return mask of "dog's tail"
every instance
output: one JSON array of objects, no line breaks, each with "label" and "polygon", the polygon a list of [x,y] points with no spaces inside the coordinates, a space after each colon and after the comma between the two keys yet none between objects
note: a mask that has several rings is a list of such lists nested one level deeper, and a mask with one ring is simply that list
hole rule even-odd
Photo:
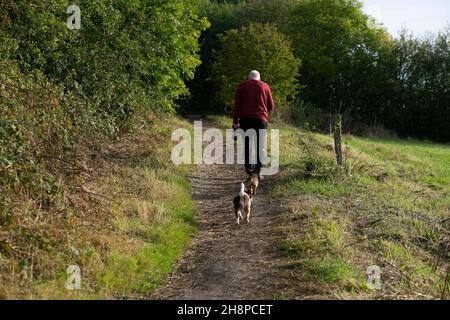
[{"label": "dog's tail", "polygon": [[241,183],[241,188],[239,194],[241,197],[244,195],[245,187],[244,183]]}]

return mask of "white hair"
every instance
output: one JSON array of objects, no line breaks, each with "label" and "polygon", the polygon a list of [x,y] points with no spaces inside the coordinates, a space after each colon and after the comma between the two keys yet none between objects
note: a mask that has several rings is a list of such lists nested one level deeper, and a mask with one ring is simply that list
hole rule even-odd
[{"label": "white hair", "polygon": [[245,187],[244,183],[241,183],[241,188],[239,194],[241,197],[245,194]]},{"label": "white hair", "polygon": [[261,77],[259,72],[255,70],[254,70],[250,72],[248,78],[250,80],[261,80]]}]

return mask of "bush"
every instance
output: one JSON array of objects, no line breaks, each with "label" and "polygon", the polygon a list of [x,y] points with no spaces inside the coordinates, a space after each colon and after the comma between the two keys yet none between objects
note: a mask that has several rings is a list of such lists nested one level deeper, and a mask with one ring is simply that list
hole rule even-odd
[{"label": "bush", "polygon": [[291,48],[291,44],[287,37],[277,31],[276,26],[269,24],[255,24],[246,25],[240,29],[232,29],[219,36],[222,48],[216,55],[216,61],[213,67],[214,77],[219,86],[218,97],[221,103],[228,107],[233,105],[235,89],[239,82],[245,79],[250,70],[256,69],[260,72],[264,81],[269,83],[272,89],[274,95],[274,99],[279,103],[294,95],[298,86],[296,79],[300,65],[300,61],[294,57]]},{"label": "bush", "polygon": [[319,131],[323,129],[326,122],[327,118],[322,110],[314,107],[311,103],[302,100],[299,99],[287,104],[282,111],[283,111],[281,115],[282,120],[295,126],[303,128],[308,130]]},{"label": "bush", "polygon": [[[4,60],[0,62],[0,177],[0,186],[5,185],[13,189],[19,186],[25,189],[29,193],[37,186],[29,184],[34,180],[30,175],[36,175],[37,167],[42,156],[60,154],[69,149],[81,130],[72,117],[76,114],[83,115],[85,121],[89,114],[73,97],[68,91],[65,95],[62,86],[53,83],[39,71],[25,75],[19,71],[17,64],[12,61]],[[85,132],[89,131],[86,127]]]},{"label": "bush", "polygon": [[18,0],[13,2],[7,2],[0,5],[1,43],[7,42],[7,48],[2,48],[10,58],[18,61],[22,71],[26,73],[38,70],[62,84],[69,90],[76,90],[83,99],[88,99],[97,111],[100,118],[106,116],[111,118],[113,132],[125,125],[125,121],[139,110],[155,110],[172,111],[174,107],[173,101],[181,95],[188,94],[183,80],[192,78],[195,68],[200,64],[198,39],[202,30],[207,26],[207,21],[198,17],[196,13],[196,0],[182,2],[175,0],[164,1],[146,0],[129,1],[125,0],[82,0],[77,3],[81,9],[81,30],[69,30],[66,26],[67,0],[54,0],[44,5],[40,0]]},{"label": "bush", "polygon": [[44,3],[38,0],[2,1],[0,8],[0,183],[20,185],[31,180],[28,174],[32,174],[37,182],[37,172],[42,155],[62,157],[82,140],[93,141],[105,136],[113,137],[122,129],[127,127],[135,114],[159,111],[165,112],[174,110],[174,100],[188,92],[183,80],[193,78],[193,72],[200,62],[197,54],[199,47],[198,40],[200,33],[207,25],[207,21],[196,16],[196,0],[184,2],[173,0],[165,1],[143,0],[130,1],[126,0],[82,0],[77,3],[81,9],[81,30],[69,30],[66,25],[67,0],[54,0]]}]

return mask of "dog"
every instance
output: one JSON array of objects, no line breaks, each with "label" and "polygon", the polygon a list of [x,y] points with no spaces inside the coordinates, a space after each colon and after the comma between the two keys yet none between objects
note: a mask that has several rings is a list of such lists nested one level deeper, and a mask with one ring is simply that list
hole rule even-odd
[{"label": "dog", "polygon": [[252,198],[256,196],[256,192],[259,186],[260,180],[259,174],[257,173],[251,173],[249,177],[246,182],[246,185],[249,190],[250,193],[249,193]]},{"label": "dog", "polygon": [[238,227],[240,224],[240,219],[244,219],[242,213],[244,212],[246,216],[245,220],[248,224],[250,221],[250,217],[252,201],[252,195],[255,191],[252,185],[246,187],[244,183],[241,183],[241,188],[239,194],[239,196],[235,197],[233,201],[235,214],[237,219],[236,224]]}]

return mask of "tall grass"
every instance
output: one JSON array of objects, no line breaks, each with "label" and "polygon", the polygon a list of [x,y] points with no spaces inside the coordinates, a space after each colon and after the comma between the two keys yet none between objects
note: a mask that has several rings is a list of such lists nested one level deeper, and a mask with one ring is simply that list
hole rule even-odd
[{"label": "tall grass", "polygon": [[[450,232],[448,223],[449,187],[450,173],[448,169],[450,150],[449,145],[426,142],[379,138],[345,137],[346,170],[336,170],[331,137],[302,131],[282,124],[280,173],[270,190],[273,195],[279,197],[287,196],[284,233],[286,238],[280,249],[286,252],[287,258],[297,273],[308,279],[324,294],[342,298],[434,299],[442,296],[445,274],[449,262],[448,255],[438,260]],[[381,290],[369,290],[365,282],[366,269],[372,265],[378,265],[382,270],[383,285]]]},{"label": "tall grass", "polygon": [[[130,298],[147,297],[165,278],[195,232],[195,210],[191,197],[190,186],[185,179],[186,168],[175,167],[169,162],[171,149],[170,136],[172,129],[187,124],[170,116],[151,116],[140,123],[141,128],[114,141],[98,143],[94,149],[85,147],[79,150],[75,158],[69,158],[51,170],[61,191],[55,194],[43,192],[50,200],[45,207],[25,192],[16,193],[15,201],[6,204],[8,223],[2,225],[0,243],[0,297],[5,298],[47,298],[51,299]],[[82,290],[66,290],[66,270],[69,265],[79,265],[82,276]],[[162,122],[166,123],[164,127],[158,125]],[[153,135],[158,130],[158,137]]]}]

